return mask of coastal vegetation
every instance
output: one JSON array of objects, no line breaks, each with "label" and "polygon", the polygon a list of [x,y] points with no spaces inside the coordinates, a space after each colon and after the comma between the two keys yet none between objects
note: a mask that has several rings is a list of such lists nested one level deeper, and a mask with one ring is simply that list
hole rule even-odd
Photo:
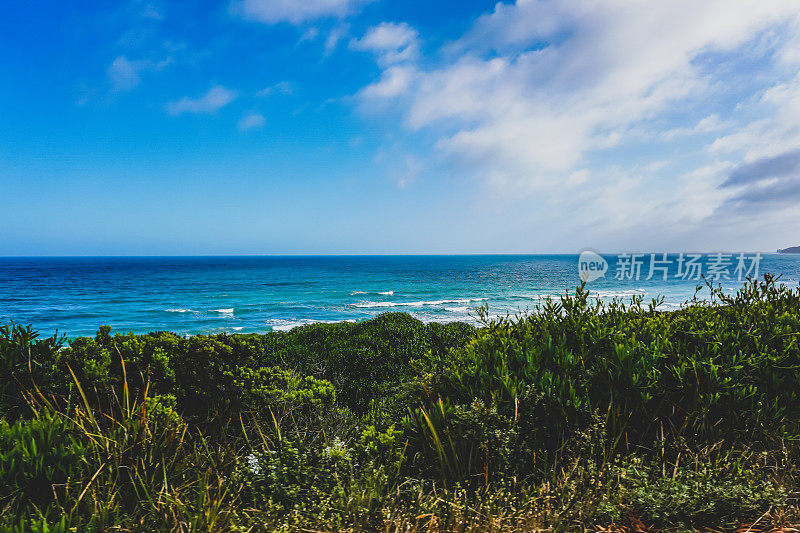
[{"label": "coastal vegetation", "polygon": [[0,326],[0,532],[143,531],[552,531],[768,531],[796,524],[800,469],[800,292],[766,276],[733,293],[713,288],[711,300],[690,300],[680,310],[664,311],[640,298],[602,304],[583,286],[523,316],[490,319],[485,309],[475,310],[482,325],[423,323],[403,313],[388,313],[361,323],[311,324],[284,333],[181,336],[164,331],[138,335],[99,328],[95,338],[40,337],[31,326]]}]

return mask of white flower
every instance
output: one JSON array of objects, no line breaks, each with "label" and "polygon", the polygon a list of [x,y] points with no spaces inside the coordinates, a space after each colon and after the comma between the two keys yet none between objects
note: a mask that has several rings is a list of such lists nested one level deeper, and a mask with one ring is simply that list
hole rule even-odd
[{"label": "white flower", "polygon": [[261,467],[258,460],[254,454],[250,454],[247,458],[248,467],[252,474],[258,475],[261,471]]},{"label": "white flower", "polygon": [[323,451],[327,458],[345,458],[349,457],[349,451],[347,447],[343,441],[339,437],[335,437],[333,441],[332,445],[325,447]]}]

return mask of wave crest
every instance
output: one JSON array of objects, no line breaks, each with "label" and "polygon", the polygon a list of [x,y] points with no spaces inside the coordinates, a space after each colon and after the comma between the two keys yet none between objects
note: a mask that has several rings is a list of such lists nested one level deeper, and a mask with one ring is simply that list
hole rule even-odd
[{"label": "wave crest", "polygon": [[464,298],[460,299],[452,299],[423,301],[401,302],[378,302],[370,301],[353,304],[354,307],[363,308],[405,307],[414,307],[437,306],[441,306],[447,304],[461,304],[465,303],[485,301],[488,298]]}]

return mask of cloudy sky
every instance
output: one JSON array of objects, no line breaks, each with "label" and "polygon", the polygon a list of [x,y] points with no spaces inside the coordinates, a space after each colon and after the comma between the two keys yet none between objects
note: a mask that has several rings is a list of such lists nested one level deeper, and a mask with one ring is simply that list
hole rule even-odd
[{"label": "cloudy sky", "polygon": [[252,0],[173,2],[138,0],[113,4],[82,1],[14,3],[0,21],[0,255],[132,255],[335,253],[573,253],[586,248],[602,251],[769,251],[800,242],[800,0],[641,0],[518,0],[514,2],[391,0]]}]

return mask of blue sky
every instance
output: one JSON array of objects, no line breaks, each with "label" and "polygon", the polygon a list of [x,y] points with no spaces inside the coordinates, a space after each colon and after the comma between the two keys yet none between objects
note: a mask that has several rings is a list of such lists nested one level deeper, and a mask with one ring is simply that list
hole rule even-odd
[{"label": "blue sky", "polygon": [[141,2],[18,2],[0,21],[0,255],[131,255],[349,253],[525,253],[638,250],[770,250],[800,243],[800,5],[795,1],[583,1],[451,2],[335,0],[240,0],[217,2]]}]

